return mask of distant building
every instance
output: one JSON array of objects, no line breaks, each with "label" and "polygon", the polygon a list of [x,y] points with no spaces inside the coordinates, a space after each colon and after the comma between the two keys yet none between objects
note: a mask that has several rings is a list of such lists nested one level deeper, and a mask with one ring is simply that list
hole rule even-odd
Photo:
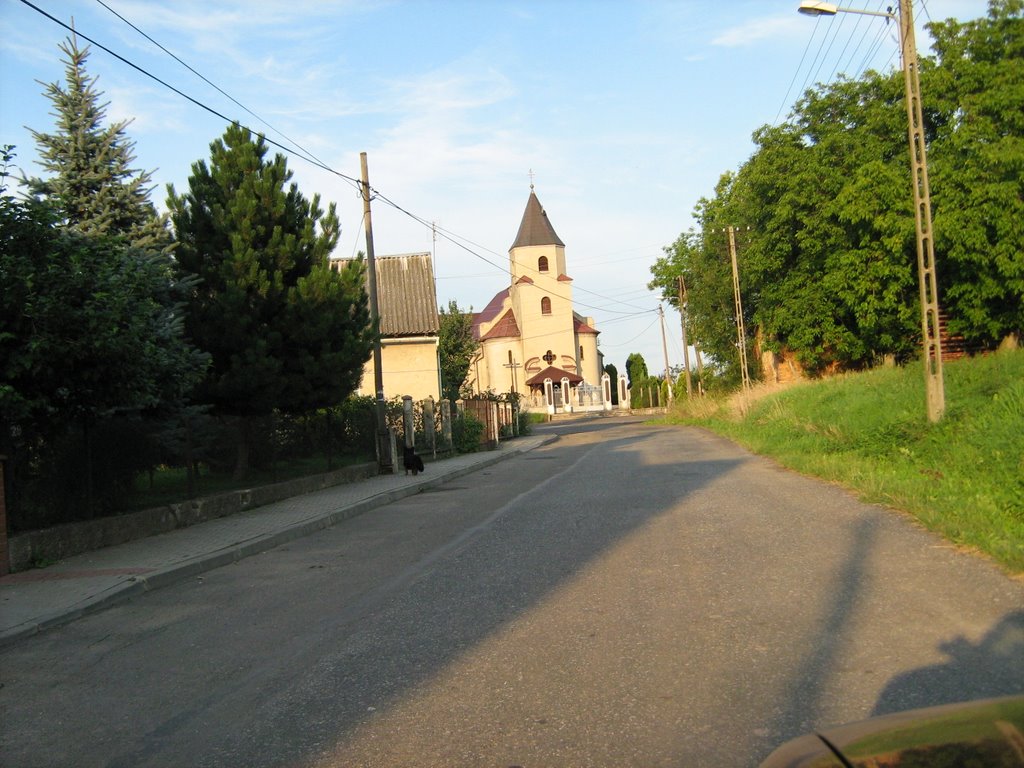
[{"label": "distant building", "polygon": [[[387,399],[409,395],[417,401],[431,397],[436,401],[440,401],[440,381],[438,357],[439,320],[431,255],[427,252],[376,257],[377,292],[382,340],[382,374],[384,394]],[[357,394],[375,396],[373,356],[365,364],[362,380]],[[340,265],[347,260],[335,260]]]},{"label": "distant building", "polygon": [[550,378],[557,386],[567,378],[572,389],[583,384],[600,387],[603,370],[602,356],[598,349],[598,332],[592,318],[579,315],[573,308],[572,281],[566,266],[565,245],[556,233],[531,184],[531,191],[516,238],[509,252],[511,285],[494,296],[484,309],[473,316],[473,331],[482,348],[471,367],[468,382],[474,391],[517,392],[525,396],[541,397],[545,379]]}]

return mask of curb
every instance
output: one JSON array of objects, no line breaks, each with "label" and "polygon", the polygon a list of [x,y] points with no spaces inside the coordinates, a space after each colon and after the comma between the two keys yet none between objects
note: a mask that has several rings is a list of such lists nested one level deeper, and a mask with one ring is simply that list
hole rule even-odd
[{"label": "curb", "polygon": [[229,546],[218,551],[203,554],[166,568],[114,585],[102,593],[87,598],[72,608],[59,611],[8,630],[0,631],[0,649],[8,647],[22,639],[101,611],[113,605],[145,593],[241,560],[363,514],[376,508],[440,485],[512,457],[554,442],[559,438],[555,435],[547,437],[529,448],[510,446],[508,451],[495,451],[493,456],[474,464],[440,473],[431,479],[383,492],[267,534]]}]

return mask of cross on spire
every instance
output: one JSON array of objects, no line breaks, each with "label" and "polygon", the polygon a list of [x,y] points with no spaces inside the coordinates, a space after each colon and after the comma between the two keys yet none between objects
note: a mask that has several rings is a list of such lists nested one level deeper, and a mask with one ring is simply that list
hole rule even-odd
[{"label": "cross on spire", "polygon": [[532,169],[532,167],[529,171],[530,182],[530,186],[531,192],[534,190],[534,179],[535,175]]}]

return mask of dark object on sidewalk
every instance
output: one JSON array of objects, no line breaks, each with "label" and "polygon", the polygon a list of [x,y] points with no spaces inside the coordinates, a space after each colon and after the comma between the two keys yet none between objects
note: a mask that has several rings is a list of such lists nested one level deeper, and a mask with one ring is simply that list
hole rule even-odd
[{"label": "dark object on sidewalk", "polygon": [[424,471],[424,464],[422,458],[415,453],[415,449],[411,447],[405,447],[403,461],[406,474],[412,471],[412,475],[417,475],[419,472]]}]

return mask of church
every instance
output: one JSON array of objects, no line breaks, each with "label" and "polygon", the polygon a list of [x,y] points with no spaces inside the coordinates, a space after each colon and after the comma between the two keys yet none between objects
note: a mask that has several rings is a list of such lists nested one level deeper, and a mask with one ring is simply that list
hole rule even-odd
[{"label": "church", "polygon": [[[603,366],[594,319],[575,313],[573,306],[572,278],[568,274],[564,244],[555,231],[531,184],[531,190],[516,238],[509,251],[510,285],[495,296],[482,311],[473,315],[473,332],[481,347],[471,366],[468,381],[474,391],[517,392],[526,397],[529,404],[543,402],[545,379],[551,379],[557,391],[566,380],[572,390],[600,388]],[[560,398],[571,393],[559,393]]]}]

